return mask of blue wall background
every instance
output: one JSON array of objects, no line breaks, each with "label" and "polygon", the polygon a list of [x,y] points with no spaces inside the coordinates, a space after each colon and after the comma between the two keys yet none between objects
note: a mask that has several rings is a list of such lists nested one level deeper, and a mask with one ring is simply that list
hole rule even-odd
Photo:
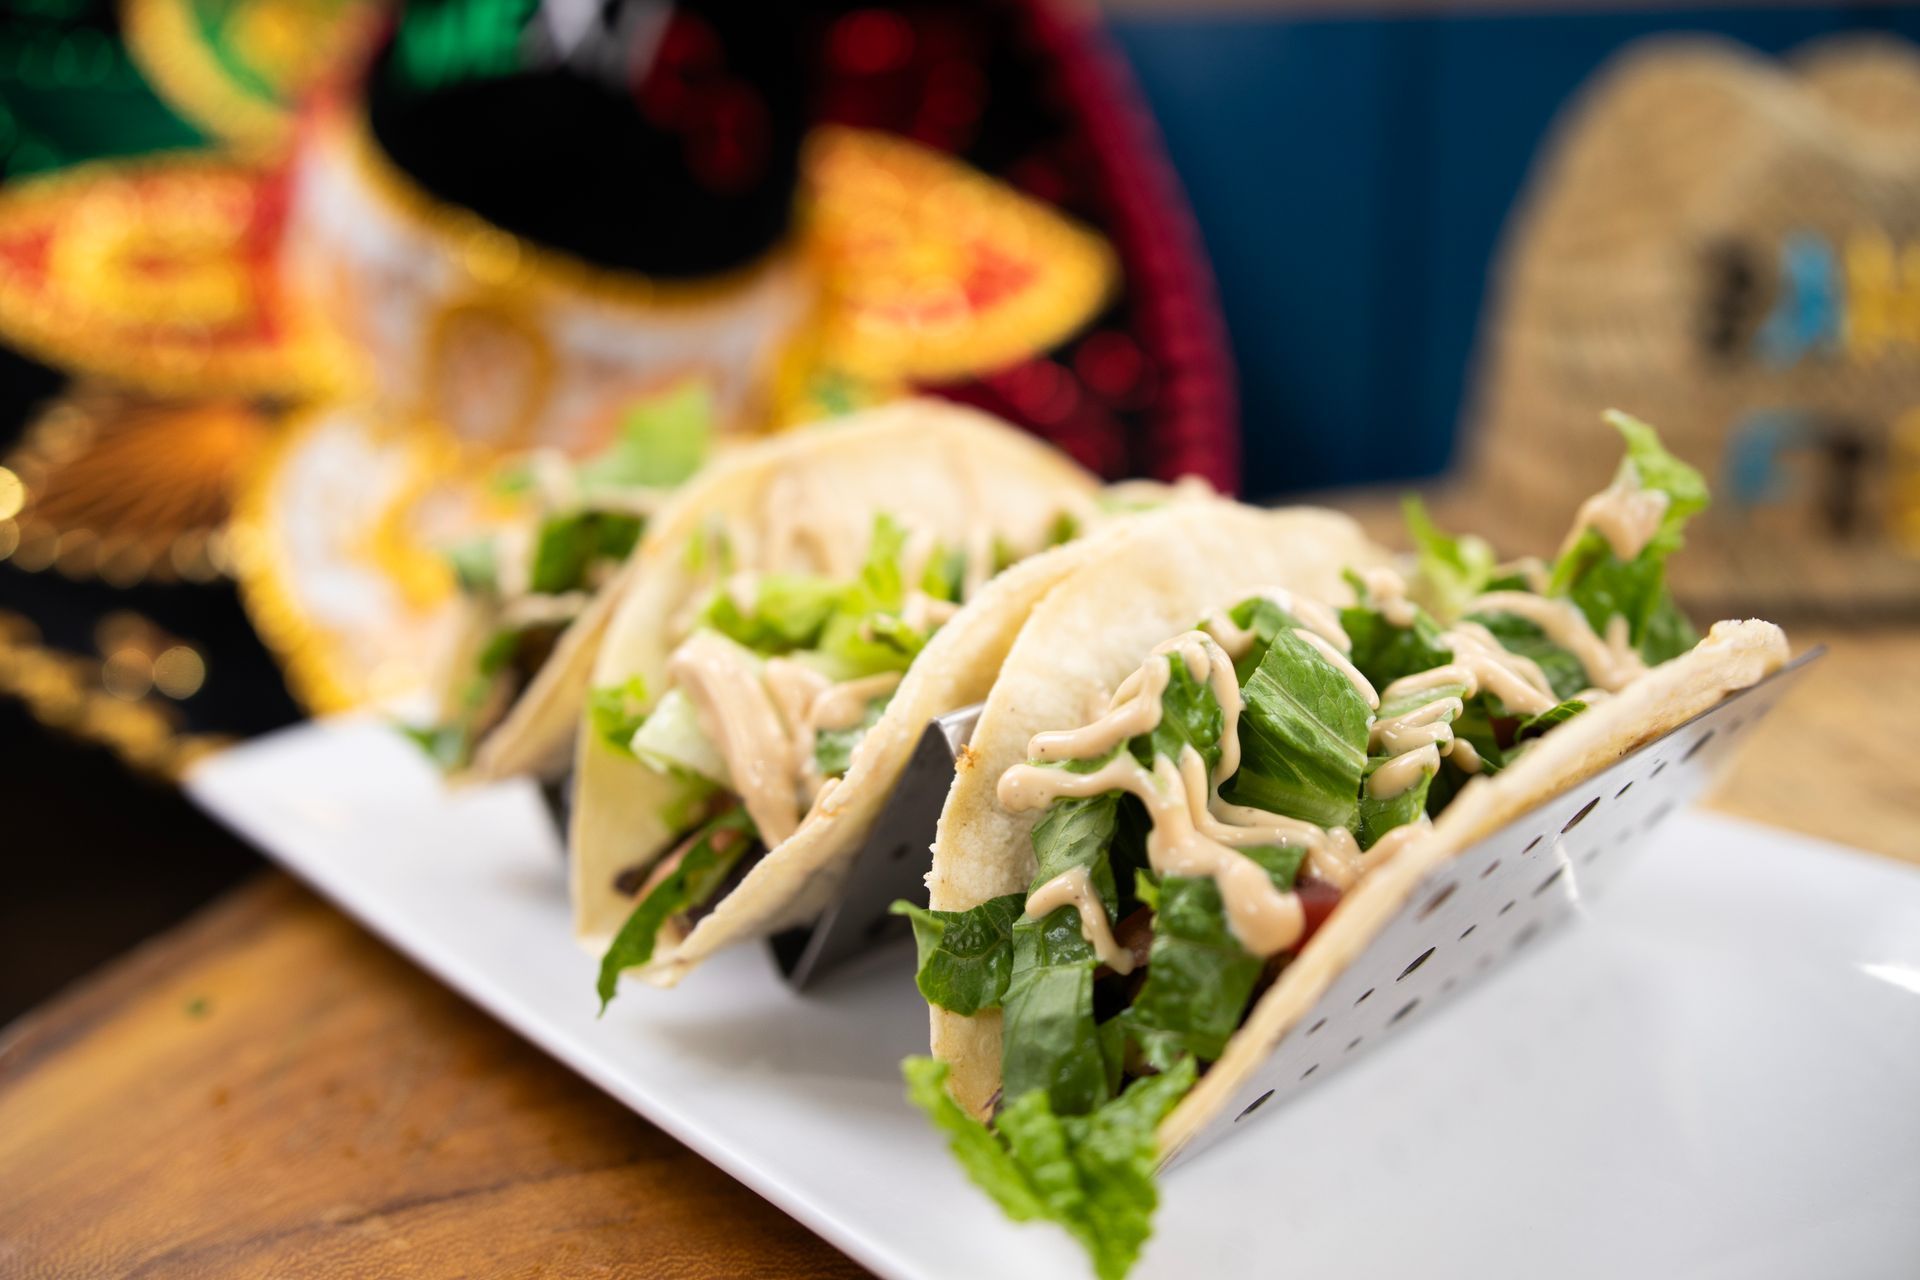
[{"label": "blue wall background", "polygon": [[1120,19],[1116,32],[1155,111],[1199,218],[1216,270],[1238,364],[1246,439],[1246,492],[1258,496],[1345,483],[1416,478],[1444,470],[1453,452],[1488,273],[1503,222],[1556,111],[1585,78],[1625,44],[1661,32],[1714,33],[1772,53],[1842,30],[1885,30],[1920,39],[1920,7],[1791,9],[1340,19],[1146,16]]}]

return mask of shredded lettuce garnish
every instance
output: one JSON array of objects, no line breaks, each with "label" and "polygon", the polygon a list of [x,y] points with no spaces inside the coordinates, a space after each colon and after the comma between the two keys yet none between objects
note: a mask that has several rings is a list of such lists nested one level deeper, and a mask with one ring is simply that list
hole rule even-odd
[{"label": "shredded lettuce garnish", "polygon": [[[660,930],[671,918],[708,902],[757,837],[753,824],[742,806],[734,806],[708,821],[692,838],[694,843],[676,867],[658,882],[635,907],[602,958],[596,986],[602,1015],[617,993],[619,975],[627,969],[645,965],[651,960]],[[723,833],[738,833],[723,849],[716,848],[716,838]]]},{"label": "shredded lettuce garnish", "polygon": [[1349,679],[1290,629],[1280,632],[1243,688],[1245,707],[1240,728],[1241,768],[1221,791],[1228,801],[1328,827],[1351,825],[1367,754],[1370,707]]},{"label": "shredded lettuce garnish", "polygon": [[1135,1081],[1125,1092],[1086,1115],[1060,1115],[1041,1090],[1010,1098],[990,1128],[963,1111],[946,1091],[947,1065],[929,1058],[910,1058],[902,1065],[909,1097],[948,1137],[951,1150],[972,1178],[1014,1221],[1050,1220],[1066,1228],[1086,1248],[1098,1280],[1120,1280],[1131,1269],[1150,1234],[1158,1198],[1153,1176],[1157,1155],[1155,1130],[1197,1079],[1192,1059],[1183,1059],[1170,1070]]},{"label": "shredded lettuce garnish", "polygon": [[911,921],[919,957],[915,982],[928,1002],[965,1015],[1000,1006],[1011,974],[1013,924],[1024,909],[1024,895],[1014,894],[995,898],[964,912],[934,911],[898,900],[890,908],[893,914],[905,916]]},{"label": "shredded lettuce garnish", "polygon": [[631,740],[646,717],[647,693],[645,681],[636,674],[619,685],[598,687],[590,691],[586,711],[589,726],[596,737],[617,753],[632,757]]},{"label": "shredded lettuce garnish", "polygon": [[704,380],[688,379],[662,395],[640,402],[629,409],[612,444],[605,452],[579,467],[578,478],[586,489],[665,488],[681,485],[705,463],[711,451],[716,417],[711,389]]},{"label": "shredded lettuce garnish", "polygon": [[[962,1015],[1001,1010],[1003,1105],[990,1125],[974,1120],[947,1094],[945,1065],[921,1058],[905,1064],[911,1097],[945,1131],[970,1175],[1015,1218],[1057,1221],[1082,1241],[1102,1278],[1124,1275],[1151,1229],[1153,1129],[1208,1063],[1220,1059],[1274,965],[1240,943],[1212,876],[1156,876],[1146,862],[1146,809],[1134,795],[1114,792],[1055,801],[1031,832],[1037,873],[1026,894],[1008,894],[956,913],[895,904],[913,920],[918,951],[917,986],[930,1003]],[[1339,614],[1354,665],[1384,700],[1376,712],[1342,670],[1296,632],[1297,621],[1270,598],[1246,598],[1228,613],[1254,639],[1235,665],[1241,689],[1240,768],[1220,789],[1227,802],[1350,832],[1364,851],[1397,829],[1440,813],[1474,771],[1497,773],[1536,737],[1584,712],[1593,674],[1535,623],[1510,611],[1475,606],[1493,591],[1546,591],[1577,606],[1602,638],[1623,617],[1644,660],[1655,662],[1691,643],[1692,632],[1665,590],[1664,565],[1686,520],[1706,504],[1698,474],[1668,454],[1644,423],[1610,414],[1628,445],[1619,481],[1668,495],[1657,529],[1632,559],[1622,563],[1600,533],[1583,528],[1548,574],[1499,568],[1485,542],[1439,531],[1417,500],[1405,507],[1420,563],[1421,606],[1371,599],[1366,580],[1349,573],[1356,600]],[[1395,681],[1451,664],[1455,642],[1428,608],[1452,625],[1477,624],[1506,652],[1537,663],[1557,703],[1535,715],[1518,714],[1492,694],[1449,683],[1384,697]],[[1147,769],[1194,749],[1210,770],[1219,759],[1225,718],[1211,688],[1174,657],[1157,726],[1102,757],[1044,765],[1086,774],[1109,764],[1124,750]],[[1110,980],[1071,905],[1030,919],[1024,905],[1041,884],[1081,867],[1122,946],[1138,946],[1142,924],[1149,930],[1145,971]],[[1397,757],[1372,743],[1372,725],[1435,703],[1436,747],[1450,734],[1460,743],[1391,795],[1370,795],[1368,779]],[[1307,854],[1292,846],[1241,849],[1284,891],[1295,887]],[[1116,1166],[1089,1158],[1090,1144],[1124,1130]]]},{"label": "shredded lettuce garnish", "polygon": [[1402,501],[1403,518],[1416,549],[1418,573],[1415,580],[1416,593],[1431,610],[1445,618],[1457,617],[1473,597],[1486,590],[1495,573],[1495,555],[1490,545],[1474,535],[1446,535],[1432,521],[1421,499],[1409,494]]}]

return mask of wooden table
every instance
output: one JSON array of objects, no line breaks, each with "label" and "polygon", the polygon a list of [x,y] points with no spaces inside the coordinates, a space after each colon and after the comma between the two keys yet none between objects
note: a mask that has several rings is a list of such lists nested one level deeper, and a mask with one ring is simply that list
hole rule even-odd
[{"label": "wooden table", "polygon": [[[0,1274],[26,1276],[376,1276],[641,1275],[675,1277],[861,1275],[859,1269],[757,1197],[460,1001],[305,890],[276,874],[250,885],[9,1030],[0,1046]],[[1755,738],[1718,794],[1719,807],[1920,862],[1920,774],[1907,742],[1920,713],[1920,631],[1795,635],[1833,652]]]}]

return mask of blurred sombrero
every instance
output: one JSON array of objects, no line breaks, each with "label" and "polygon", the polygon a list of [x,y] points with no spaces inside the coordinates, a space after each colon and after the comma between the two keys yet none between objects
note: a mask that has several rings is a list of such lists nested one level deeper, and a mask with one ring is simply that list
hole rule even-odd
[{"label": "blurred sombrero", "polygon": [[120,19],[129,52],[149,83],[179,112],[212,136],[249,151],[275,152],[292,139],[299,104],[307,93],[347,64],[381,22],[380,5],[372,0],[123,0]]},{"label": "blurred sombrero", "polygon": [[1689,555],[1674,561],[1672,587],[1685,605],[1710,616],[1907,611],[1920,607],[1920,142],[1920,52],[1903,40],[1849,37],[1820,41],[1779,62],[1719,40],[1661,37],[1629,50],[1594,76],[1553,132],[1509,229],[1488,311],[1460,479],[1435,496],[1442,523],[1485,530],[1504,548],[1556,545],[1566,511],[1610,473],[1615,442],[1592,424],[1599,409],[1616,405],[1658,425],[1670,447],[1709,474],[1716,502],[1688,531]]},{"label": "blurred sombrero", "polygon": [[[638,17],[558,33],[559,7],[541,6],[504,33],[462,24],[463,0],[410,4],[377,43],[355,87],[315,69],[358,41],[330,34],[309,66],[274,34],[290,15],[320,15],[326,32],[353,32],[365,6],[314,0],[133,0],[128,19],[155,77],[190,114],[225,114],[217,132],[249,145],[292,138],[283,164],[200,155],[95,167],[45,187],[0,190],[0,225],[34,222],[16,287],[0,286],[0,330],[54,363],[176,406],[239,397],[265,426],[288,404],[320,405],[265,448],[255,437],[234,564],[262,634],[284,655],[301,696],[327,707],[398,688],[432,657],[433,599],[377,546],[429,458],[460,457],[446,485],[477,485],[481,459],[535,446],[591,454],[630,403],[691,375],[711,385],[724,428],[761,431],[921,388],[972,401],[1025,424],[1108,475],[1200,473],[1223,490],[1238,480],[1231,374],[1198,238],[1142,109],[1092,14],[1037,2],[883,10],[615,6]],[[88,231],[65,257],[48,257],[55,201],[68,224]],[[287,104],[318,83],[290,136]],[[163,69],[153,50],[198,41]],[[178,212],[203,204],[219,214],[205,225]],[[989,110],[1004,91],[1020,109]]]}]

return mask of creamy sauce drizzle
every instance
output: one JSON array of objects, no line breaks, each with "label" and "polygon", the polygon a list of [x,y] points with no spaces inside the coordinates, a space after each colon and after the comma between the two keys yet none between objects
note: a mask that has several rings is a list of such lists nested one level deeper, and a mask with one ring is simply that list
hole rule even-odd
[{"label": "creamy sauce drizzle", "polygon": [[798,772],[791,739],[751,653],[716,633],[699,630],[679,647],[668,660],[668,675],[692,700],[700,726],[726,762],[733,786],[769,848],[785,840],[798,826],[795,779]]},{"label": "creamy sauce drizzle", "polygon": [[499,622],[502,627],[514,628],[570,622],[586,608],[592,599],[589,593],[576,591],[552,595],[533,593],[522,595],[509,601],[500,611]]},{"label": "creamy sauce drizzle", "polygon": [[1026,906],[1027,915],[1042,918],[1062,906],[1073,906],[1080,918],[1082,935],[1092,946],[1099,961],[1121,976],[1130,973],[1135,966],[1133,954],[1117,942],[1112,931],[1104,904],[1091,884],[1087,866],[1075,866],[1047,881],[1029,896]]},{"label": "creamy sauce drizzle", "polygon": [[1483,594],[1470,607],[1475,612],[1508,612],[1536,625],[1550,641],[1574,654],[1595,686],[1609,692],[1618,691],[1647,669],[1645,664],[1630,642],[1626,617],[1617,614],[1609,620],[1608,635],[1603,639],[1595,634],[1584,613],[1569,600],[1506,591]]},{"label": "creamy sauce drizzle", "polygon": [[1587,528],[1599,533],[1619,559],[1626,561],[1634,559],[1658,531],[1669,505],[1669,495],[1663,491],[1643,489],[1640,485],[1637,471],[1629,461],[1615,482],[1583,503],[1561,548],[1562,555],[1572,548]]},{"label": "creamy sauce drizzle", "polygon": [[[1149,814],[1148,860],[1158,874],[1215,878],[1233,934],[1255,955],[1269,956],[1298,945],[1306,919],[1297,894],[1280,891],[1260,865],[1238,851],[1242,848],[1271,844],[1306,849],[1312,873],[1341,887],[1349,886],[1361,871],[1361,856],[1352,834],[1221,801],[1217,787],[1238,769],[1241,696],[1228,651],[1207,631],[1192,631],[1165,642],[1116,690],[1106,714],[1082,729],[1036,734],[1028,753],[1041,762],[1096,758],[1157,727],[1173,660],[1185,662],[1192,677],[1207,681],[1225,713],[1220,762],[1210,775],[1199,752],[1188,746],[1178,764],[1161,757],[1150,771],[1123,750],[1092,773],[1078,773],[1036,765],[1015,765],[997,784],[1001,805],[1015,811],[1043,808],[1060,798],[1097,795],[1118,789],[1139,797]],[[1040,916],[1040,904],[1029,898],[1026,913]]]},{"label": "creamy sauce drizzle", "polygon": [[1380,613],[1393,626],[1405,628],[1412,625],[1416,616],[1415,605],[1407,598],[1405,581],[1399,574],[1385,567],[1374,567],[1362,573],[1362,581],[1367,593],[1367,602]]}]

